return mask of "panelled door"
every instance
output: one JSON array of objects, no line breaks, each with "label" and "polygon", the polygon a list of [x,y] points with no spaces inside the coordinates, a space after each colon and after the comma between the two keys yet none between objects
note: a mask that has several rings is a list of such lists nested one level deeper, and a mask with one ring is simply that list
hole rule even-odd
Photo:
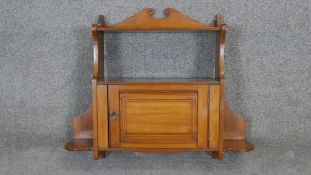
[{"label": "panelled door", "polygon": [[159,85],[155,86],[151,85],[109,85],[108,90],[109,116],[109,146],[117,148],[185,148],[208,148],[208,97],[209,85]]}]

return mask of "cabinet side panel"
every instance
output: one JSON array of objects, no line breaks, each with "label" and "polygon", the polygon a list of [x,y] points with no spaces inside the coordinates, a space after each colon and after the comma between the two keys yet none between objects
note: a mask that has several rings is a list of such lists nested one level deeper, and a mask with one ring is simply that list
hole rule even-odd
[{"label": "cabinet side panel", "polygon": [[108,148],[108,112],[107,91],[107,86],[105,85],[99,85],[101,86],[97,86],[97,90],[98,106],[98,142],[99,146],[101,149],[105,149]]},{"label": "cabinet side panel", "polygon": [[92,89],[93,107],[93,114],[92,112],[93,118],[93,158],[94,160],[98,159],[99,155],[98,150],[98,125],[97,120],[98,122],[97,116],[98,118],[97,111],[97,80],[92,79]]},{"label": "cabinet side panel", "polygon": [[220,90],[219,86],[212,85],[211,87],[210,85],[210,94],[209,101],[210,99],[209,108],[209,148],[213,149],[217,149],[218,148],[219,140],[219,106]]},{"label": "cabinet side panel", "polygon": [[200,85],[198,91],[198,147],[203,148],[207,148],[208,144],[208,103],[208,85]]},{"label": "cabinet side panel", "polygon": [[[120,136],[119,117],[118,117],[114,119],[109,118],[109,147],[119,147],[120,145]],[[111,86],[110,84],[108,87],[108,93],[109,113],[115,112],[115,113],[119,114],[119,86],[115,85]]]}]

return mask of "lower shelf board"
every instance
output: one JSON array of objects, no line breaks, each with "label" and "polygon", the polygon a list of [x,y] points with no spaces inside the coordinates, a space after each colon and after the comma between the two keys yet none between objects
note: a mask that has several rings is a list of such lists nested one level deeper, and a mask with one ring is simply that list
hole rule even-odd
[{"label": "lower shelf board", "polygon": [[224,142],[224,149],[225,151],[240,152],[245,152],[250,151],[254,149],[254,145],[246,141],[248,140],[244,139],[233,139],[229,140],[225,139]]},{"label": "lower shelf board", "polygon": [[93,139],[74,139],[70,142],[65,144],[64,148],[68,151],[91,151],[93,147]]},{"label": "lower shelf board", "polygon": [[[250,151],[254,149],[254,146],[250,143],[248,142],[244,139],[232,139],[230,140],[225,140],[224,143],[224,150],[226,151],[239,152],[245,152]],[[218,150],[213,150],[193,149],[137,149],[133,148],[129,149],[119,148],[107,148],[109,149],[103,151],[136,151],[148,153],[173,153],[177,152],[196,151],[216,151]],[[73,139],[72,141],[66,144],[65,145],[65,149],[69,151],[91,151],[93,146],[93,139]]]}]

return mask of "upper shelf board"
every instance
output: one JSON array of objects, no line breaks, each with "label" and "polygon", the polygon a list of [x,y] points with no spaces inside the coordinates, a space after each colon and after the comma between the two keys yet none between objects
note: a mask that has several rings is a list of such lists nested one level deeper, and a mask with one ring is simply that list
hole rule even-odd
[{"label": "upper shelf board", "polygon": [[197,21],[177,10],[173,8],[167,8],[164,10],[165,18],[154,18],[155,10],[151,8],[146,8],[129,17],[122,22],[114,24],[108,24],[104,21],[103,16],[99,24],[93,24],[93,28],[98,31],[109,31],[113,32],[122,31],[160,31],[165,30],[163,31],[176,30],[190,30],[188,31],[194,30],[194,31],[198,30],[217,31],[222,30],[222,25],[221,17],[216,15],[215,19],[216,19],[214,23],[201,23]]},{"label": "upper shelf board", "polygon": [[103,79],[103,78],[98,80],[98,84],[140,84],[182,84],[205,84],[216,84],[216,85],[220,83],[218,80],[214,79],[207,78],[205,79],[176,79],[166,78],[160,79],[154,78],[150,79],[144,78],[133,78],[135,79],[127,78],[107,78]]}]

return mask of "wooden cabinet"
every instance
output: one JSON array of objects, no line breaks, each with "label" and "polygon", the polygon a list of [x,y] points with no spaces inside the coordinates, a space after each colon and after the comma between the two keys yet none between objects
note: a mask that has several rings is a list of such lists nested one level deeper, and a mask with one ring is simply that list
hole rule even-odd
[{"label": "wooden cabinet", "polygon": [[[171,87],[166,85],[154,88],[150,87],[150,85],[112,85],[108,87],[109,89],[108,97],[109,109],[109,125],[111,126],[109,131],[110,141],[109,147],[134,148],[198,148],[198,122],[200,122],[199,118],[197,114],[198,108],[198,92],[196,86],[190,86],[186,87],[178,86]],[[199,116],[203,118],[207,116]]]},{"label": "wooden cabinet", "polygon": [[[72,151],[93,150],[94,159],[98,159],[100,155],[104,158],[107,151],[137,151],[149,153],[169,153],[185,151],[206,151],[211,154],[213,158],[224,159],[224,151],[248,151],[253,149],[253,145],[247,142],[245,138],[245,129],[246,121],[234,113],[229,109],[224,97],[224,49],[225,25],[221,23],[221,19],[217,15],[215,24],[202,24],[193,20],[174,9],[169,8],[165,10],[166,18],[158,19],[153,17],[154,9],[144,9],[120,24],[109,25],[103,22],[93,25],[94,63],[94,74],[92,84],[92,90],[93,102],[90,108],[82,115],[73,119],[73,141],[66,144],[65,149]],[[217,31],[217,41],[215,69],[216,79],[127,79],[123,78],[117,79],[103,78],[103,57],[102,42],[103,32],[130,31],[133,30],[137,31],[154,30],[194,30]]]}]

